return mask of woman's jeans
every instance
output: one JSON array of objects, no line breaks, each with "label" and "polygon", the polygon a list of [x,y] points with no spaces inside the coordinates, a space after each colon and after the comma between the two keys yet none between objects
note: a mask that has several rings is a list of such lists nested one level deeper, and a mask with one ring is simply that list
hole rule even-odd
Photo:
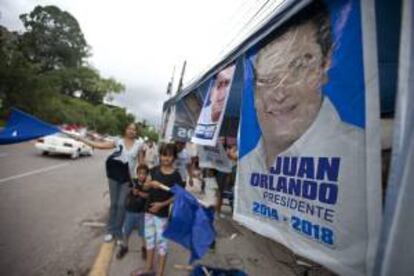
[{"label": "woman's jeans", "polygon": [[120,183],[114,180],[108,178],[109,185],[110,203],[110,207],[109,218],[107,226],[107,232],[113,235],[117,239],[122,240],[122,229],[125,213],[125,200],[127,195],[129,191],[128,182],[124,183]]}]

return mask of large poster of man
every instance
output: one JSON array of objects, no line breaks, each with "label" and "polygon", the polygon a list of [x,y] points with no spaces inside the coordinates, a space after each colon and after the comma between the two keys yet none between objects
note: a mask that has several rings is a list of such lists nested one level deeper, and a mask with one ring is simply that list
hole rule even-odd
[{"label": "large poster of man", "polygon": [[202,145],[215,146],[216,144],[223,118],[233,77],[235,70],[235,64],[231,64],[217,73],[217,74],[213,79],[210,86],[201,111],[194,134],[192,138],[192,142]]},{"label": "large poster of man", "polygon": [[[236,191],[235,219],[255,231],[284,244],[298,254],[309,258],[343,275],[367,275],[372,258],[368,249],[378,236],[378,228],[372,227],[372,217],[379,218],[381,213],[380,184],[367,182],[366,165],[368,161],[381,162],[369,158],[367,130],[373,123],[367,120],[367,101],[378,99],[377,91],[368,91],[364,73],[368,65],[364,61],[364,51],[360,1],[344,1],[314,1],[282,25],[258,46],[247,54],[245,60],[245,82],[242,105],[240,135],[240,151]],[[378,191],[378,197],[373,198],[368,191]],[[378,115],[378,110],[369,110]]]}]

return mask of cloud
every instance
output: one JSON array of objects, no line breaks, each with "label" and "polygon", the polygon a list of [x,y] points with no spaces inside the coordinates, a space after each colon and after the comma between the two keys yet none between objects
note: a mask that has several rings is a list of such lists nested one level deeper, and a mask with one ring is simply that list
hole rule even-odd
[{"label": "cloud", "polygon": [[168,99],[165,93],[165,89],[161,91],[157,89],[152,86],[140,85],[135,86],[131,86],[127,87],[127,91],[123,94],[115,95],[112,103],[121,106],[126,107],[127,111],[135,115],[136,118],[141,121],[144,119],[156,126],[159,126],[161,121],[162,107],[164,101]]},{"label": "cloud", "polygon": [[[243,0],[224,1],[220,0],[200,1],[186,0],[164,1],[157,0],[145,1],[119,0],[115,1],[92,0],[1,0],[0,7],[2,14],[0,23],[13,30],[24,30],[18,18],[18,14],[31,12],[36,5],[55,5],[73,15],[78,21],[87,41],[92,48],[92,56],[89,60],[90,64],[100,71],[103,77],[113,77],[126,85],[126,93],[116,96],[114,102],[126,107],[134,113],[138,119],[146,119],[154,123],[160,122],[162,103],[168,98],[165,94],[167,84],[170,79],[173,66],[176,65],[175,90],[178,83],[182,62],[187,59],[187,66],[184,84],[198,75],[210,64],[217,60],[218,54],[226,43],[233,38],[235,31],[242,26],[240,19],[249,19],[245,11],[254,12],[253,5],[259,5],[260,1],[247,2]],[[233,21],[238,19],[239,23],[235,25]]]}]

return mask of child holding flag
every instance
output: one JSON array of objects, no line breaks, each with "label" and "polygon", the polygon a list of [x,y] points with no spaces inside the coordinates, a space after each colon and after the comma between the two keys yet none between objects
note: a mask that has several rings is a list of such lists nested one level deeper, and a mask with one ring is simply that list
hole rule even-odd
[{"label": "child holding flag", "polygon": [[146,206],[145,221],[145,235],[147,250],[147,260],[145,270],[135,270],[131,275],[155,275],[154,268],[154,262],[155,252],[157,249],[159,263],[157,273],[158,276],[164,275],[167,253],[167,240],[162,236],[167,224],[169,212],[169,207],[173,200],[173,194],[160,188],[161,184],[170,188],[176,184],[184,186],[183,181],[179,173],[174,166],[174,162],[177,157],[177,153],[175,145],[171,144],[163,144],[160,148],[160,165],[151,170],[149,179],[146,184],[149,188]]}]

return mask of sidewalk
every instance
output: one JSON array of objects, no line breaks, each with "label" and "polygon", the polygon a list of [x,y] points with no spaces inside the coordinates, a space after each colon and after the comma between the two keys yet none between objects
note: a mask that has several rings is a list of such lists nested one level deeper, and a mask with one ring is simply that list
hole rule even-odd
[{"label": "sidewalk", "polygon": [[[217,218],[216,223],[217,239],[215,251],[210,251],[203,259],[198,262],[204,265],[223,268],[234,268],[241,269],[249,275],[267,276],[274,275],[288,276],[301,275],[334,275],[316,264],[310,267],[297,264],[295,257],[288,249],[268,239],[264,238],[245,228],[239,225],[230,218],[229,210],[224,210],[227,211],[226,218]],[[114,249],[108,275],[115,276],[130,275],[131,271],[139,267],[144,267],[145,263],[140,257],[140,250],[141,246],[135,231],[130,239],[130,250],[126,256],[121,260],[117,260],[115,257],[118,248]],[[189,253],[177,244],[170,242],[165,276],[179,276],[188,275],[190,272],[180,269],[174,268],[175,265],[188,265]]]}]

